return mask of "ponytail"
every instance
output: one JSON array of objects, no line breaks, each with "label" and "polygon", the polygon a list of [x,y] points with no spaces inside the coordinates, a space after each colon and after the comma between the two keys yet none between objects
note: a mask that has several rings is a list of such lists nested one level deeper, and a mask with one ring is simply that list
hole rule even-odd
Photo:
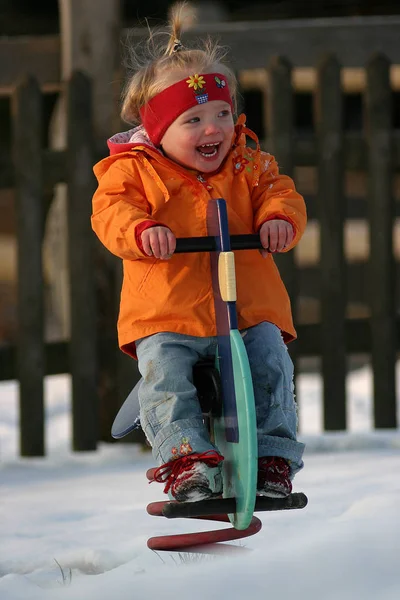
[{"label": "ponytail", "polygon": [[127,68],[131,74],[123,92],[122,99],[121,118],[129,124],[141,124],[140,110],[149,100],[174,83],[195,73],[208,73],[217,72],[222,74],[226,77],[235,109],[236,103],[237,80],[233,72],[223,61],[229,51],[207,37],[197,48],[188,48],[182,44],[181,39],[185,23],[189,20],[190,14],[187,10],[188,4],[183,2],[174,5],[171,11],[167,31],[150,31],[148,39],[144,43],[132,45],[129,49],[129,56]]}]

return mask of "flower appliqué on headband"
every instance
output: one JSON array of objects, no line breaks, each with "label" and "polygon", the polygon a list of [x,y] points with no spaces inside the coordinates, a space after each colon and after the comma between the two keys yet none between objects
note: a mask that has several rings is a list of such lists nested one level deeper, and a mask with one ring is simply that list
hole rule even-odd
[{"label": "flower appliqu\u00e9 on headband", "polygon": [[196,90],[201,90],[205,84],[205,81],[202,75],[195,74],[195,75],[190,76],[188,80],[186,80],[186,84],[187,82],[189,88],[193,88],[196,93],[198,91]]},{"label": "flower appliqu\u00e9 on headband", "polygon": [[208,100],[208,96],[207,92],[205,88],[203,89],[206,83],[202,75],[195,74],[189,77],[189,78],[186,82],[189,88],[193,88],[193,89],[197,103],[200,104],[206,103]]}]

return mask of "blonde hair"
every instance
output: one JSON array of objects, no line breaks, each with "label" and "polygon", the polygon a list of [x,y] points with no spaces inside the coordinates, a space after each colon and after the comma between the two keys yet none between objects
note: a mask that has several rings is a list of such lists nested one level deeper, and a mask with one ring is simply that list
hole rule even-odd
[{"label": "blonde hair", "polygon": [[169,86],[187,76],[197,73],[206,73],[219,72],[226,77],[235,108],[236,106],[237,80],[232,70],[223,61],[229,51],[208,37],[199,48],[185,48],[180,40],[183,28],[186,3],[179,3],[172,8],[167,32],[158,31],[154,32],[150,31],[148,40],[138,48],[131,48],[127,67],[133,74],[128,81],[123,92],[122,99],[121,118],[129,124],[141,123],[140,110],[149,100]]}]

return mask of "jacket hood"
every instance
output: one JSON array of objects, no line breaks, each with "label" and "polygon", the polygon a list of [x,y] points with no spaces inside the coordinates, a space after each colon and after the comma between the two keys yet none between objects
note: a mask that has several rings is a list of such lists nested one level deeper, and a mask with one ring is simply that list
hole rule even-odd
[{"label": "jacket hood", "polygon": [[[107,142],[110,152],[110,156],[96,165],[94,169],[97,177],[101,177],[113,162],[118,159],[120,154],[127,153],[134,149],[141,151],[138,153],[139,159],[156,182],[168,200],[169,196],[163,183],[152,165],[150,164],[149,157],[164,157],[163,152],[152,143],[143,125],[139,125],[127,131],[121,132],[113,135]],[[240,164],[249,162],[243,156],[246,149],[246,136],[250,137],[255,143],[256,147],[255,151],[254,160],[255,169],[252,184],[254,186],[258,185],[260,173],[260,147],[256,134],[246,127],[246,116],[242,113],[238,118],[234,130],[231,151]]]},{"label": "jacket hood", "polygon": [[155,151],[160,152],[154,145],[149,138],[147,133],[143,126],[140,125],[127,131],[121,132],[114,135],[106,142],[110,151],[110,155],[118,154],[122,152],[126,152],[137,145],[149,147]]}]

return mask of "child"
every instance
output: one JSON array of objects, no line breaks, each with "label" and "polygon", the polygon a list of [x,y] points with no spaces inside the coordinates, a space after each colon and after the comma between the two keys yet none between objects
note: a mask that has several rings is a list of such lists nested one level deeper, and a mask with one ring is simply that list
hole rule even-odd
[{"label": "child", "polygon": [[[192,368],[199,359],[216,354],[216,329],[209,257],[207,253],[174,254],[176,238],[206,236],[206,210],[209,199],[222,197],[226,200],[231,234],[259,233],[264,251],[240,251],[235,254],[238,321],[250,362],[255,394],[258,436],[258,470],[257,493],[273,497],[286,497],[292,490],[291,478],[302,468],[303,445],[296,440],[297,417],[293,391],[293,367],[285,343],[295,339],[288,296],[271,254],[292,249],[302,236],[306,222],[305,204],[289,177],[279,174],[277,163],[271,155],[261,152],[255,134],[246,128],[243,114],[234,126],[236,82],[233,72],[222,63],[224,54],[221,48],[208,42],[203,49],[186,49],[180,41],[182,7],[175,10],[171,19],[171,34],[165,47],[154,49],[147,63],[138,66],[125,91],[122,112],[124,121],[140,124],[127,132],[115,135],[109,141],[110,155],[94,167],[99,186],[93,198],[92,226],[102,243],[123,261],[124,273],[118,328],[120,348],[137,360],[143,380],[139,393],[141,423],[159,466],[154,476],[177,501],[192,501],[219,496],[222,491],[221,467],[222,455],[210,441],[192,381]],[[255,150],[245,146],[246,134],[256,142]]]}]

